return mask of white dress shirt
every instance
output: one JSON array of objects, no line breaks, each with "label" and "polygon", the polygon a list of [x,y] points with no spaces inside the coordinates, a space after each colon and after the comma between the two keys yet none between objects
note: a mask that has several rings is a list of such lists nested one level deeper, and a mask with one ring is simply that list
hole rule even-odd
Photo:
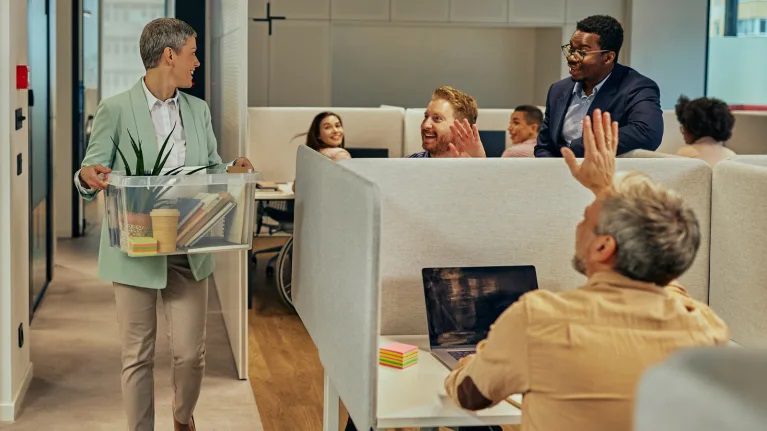
[{"label": "white dress shirt", "polygon": [[142,78],[142,84],[146,97],[152,121],[154,126],[157,146],[159,150],[169,133],[173,130],[173,134],[168,142],[166,149],[166,154],[171,146],[170,154],[164,167],[166,169],[171,169],[184,165],[186,153],[186,143],[184,129],[180,115],[178,101],[179,93],[178,89],[172,98],[162,101],[158,99],[151,93]]}]

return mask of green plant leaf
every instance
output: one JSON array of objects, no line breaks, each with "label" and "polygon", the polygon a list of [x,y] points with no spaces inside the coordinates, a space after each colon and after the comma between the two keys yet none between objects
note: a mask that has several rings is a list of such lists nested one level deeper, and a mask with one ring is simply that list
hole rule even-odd
[{"label": "green plant leaf", "polygon": [[179,166],[169,171],[164,174],[162,174],[166,176],[171,175],[175,175],[182,171],[184,167],[185,166]]},{"label": "green plant leaf", "polygon": [[163,158],[163,154],[168,143],[178,123],[174,123],[174,125],[172,129],[165,139],[160,149],[158,156],[155,161],[152,172],[152,175],[159,175],[166,162],[169,155],[171,154],[174,143],[169,150],[167,155]]},{"label": "green plant leaf", "polygon": [[193,170],[187,173],[186,175],[190,175],[200,171],[204,169],[208,169],[218,165],[218,163],[214,163],[207,166],[204,166]]},{"label": "green plant leaf", "polygon": [[141,144],[140,139],[137,146],[136,141],[131,134],[129,129],[127,129],[131,144],[132,147],[136,156],[136,175],[141,176],[145,175],[143,159],[143,153],[141,148]]},{"label": "green plant leaf", "polygon": [[155,208],[172,208],[174,207],[172,199],[159,199],[155,201],[154,209]]},{"label": "green plant leaf", "polygon": [[129,166],[127,161],[124,155],[120,149],[118,145],[114,140],[112,136],[110,138],[118,153],[124,165],[126,171],[126,175],[128,176],[132,176],[132,173]]},{"label": "green plant leaf", "polygon": [[161,162],[161,163],[159,166],[159,170],[155,172],[154,170],[152,173],[152,175],[159,175],[167,160],[170,155],[175,144],[176,143],[173,143],[170,149]]},{"label": "green plant leaf", "polygon": [[165,195],[166,193],[172,189],[172,187],[171,186],[167,186],[159,191],[160,192],[156,192],[155,199],[155,201],[159,201],[161,197]]},{"label": "green plant leaf", "polygon": [[142,143],[139,138],[137,145],[138,143],[138,149],[139,149],[137,165],[138,167],[140,164],[140,171],[144,176],[148,175],[144,165],[144,157]]}]

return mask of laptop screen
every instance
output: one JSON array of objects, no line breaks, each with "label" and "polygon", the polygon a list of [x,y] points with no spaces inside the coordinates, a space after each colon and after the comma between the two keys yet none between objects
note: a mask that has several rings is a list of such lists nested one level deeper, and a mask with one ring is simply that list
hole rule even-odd
[{"label": "laptop screen", "polygon": [[386,148],[346,148],[352,158],[389,158],[389,150]]},{"label": "laptop screen", "polygon": [[486,338],[491,325],[509,306],[525,293],[537,288],[537,279],[534,266],[498,266],[492,267],[440,268],[426,268],[422,270],[428,329],[431,347],[471,346]]}]

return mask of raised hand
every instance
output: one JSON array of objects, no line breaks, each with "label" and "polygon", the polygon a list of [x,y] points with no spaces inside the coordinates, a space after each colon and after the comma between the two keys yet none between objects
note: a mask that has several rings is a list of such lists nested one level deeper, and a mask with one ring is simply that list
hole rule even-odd
[{"label": "raised hand", "polygon": [[453,157],[474,157],[485,158],[486,154],[480,138],[477,126],[469,123],[467,119],[463,119],[454,121],[450,128],[452,136],[452,142],[448,146],[448,153]]},{"label": "raised hand", "polygon": [[[91,165],[82,167],[79,174],[80,182],[85,184],[89,189],[104,190],[108,187],[107,174],[111,173],[111,169],[100,164]],[[104,174],[103,178],[99,175]]]},{"label": "raised hand", "polygon": [[613,186],[613,179],[615,172],[615,162],[618,144],[618,123],[611,120],[609,112],[602,113],[599,109],[595,109],[591,117],[585,116],[583,120],[583,131],[584,157],[582,163],[578,163],[574,154],[569,148],[562,147],[562,154],[574,178],[596,195],[611,190]]}]

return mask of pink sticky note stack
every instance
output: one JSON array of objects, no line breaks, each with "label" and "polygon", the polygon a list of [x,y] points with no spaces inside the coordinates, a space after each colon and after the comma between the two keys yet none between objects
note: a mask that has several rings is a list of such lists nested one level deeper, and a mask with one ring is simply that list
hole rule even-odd
[{"label": "pink sticky note stack", "polygon": [[416,346],[402,343],[394,342],[381,347],[379,350],[379,364],[382,365],[400,369],[406,368],[416,364],[418,359],[418,349]]}]

